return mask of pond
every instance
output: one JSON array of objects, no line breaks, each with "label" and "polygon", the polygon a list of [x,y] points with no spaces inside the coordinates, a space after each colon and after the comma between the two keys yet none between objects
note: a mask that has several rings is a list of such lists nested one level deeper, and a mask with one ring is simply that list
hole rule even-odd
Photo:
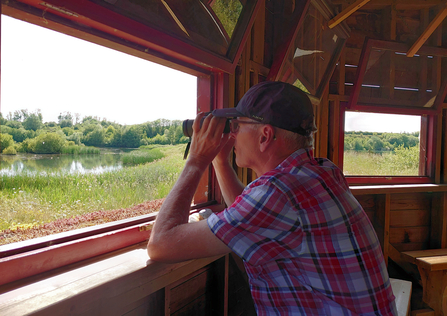
[{"label": "pond", "polygon": [[122,163],[120,159],[125,150],[111,149],[101,149],[101,154],[80,155],[58,154],[30,154],[20,153],[16,155],[0,155],[0,175],[6,175],[13,176],[23,174],[50,174],[59,172],[66,173],[95,173],[97,174],[109,171],[114,171],[123,168]]}]

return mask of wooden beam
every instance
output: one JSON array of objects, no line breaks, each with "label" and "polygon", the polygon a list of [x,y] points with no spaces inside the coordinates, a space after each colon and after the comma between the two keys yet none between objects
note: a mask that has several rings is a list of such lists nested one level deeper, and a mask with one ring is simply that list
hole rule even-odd
[{"label": "wooden beam", "polygon": [[335,17],[328,22],[328,27],[332,29],[333,28],[340,23],[350,16],[352,14],[363,6],[371,0],[357,0],[357,1],[344,10]]},{"label": "wooden beam", "polygon": [[436,17],[435,17],[422,34],[409,50],[407,53],[407,57],[412,57],[416,54],[419,49],[426,41],[436,29],[442,22],[447,15],[447,4],[444,4],[444,8],[440,10]]}]

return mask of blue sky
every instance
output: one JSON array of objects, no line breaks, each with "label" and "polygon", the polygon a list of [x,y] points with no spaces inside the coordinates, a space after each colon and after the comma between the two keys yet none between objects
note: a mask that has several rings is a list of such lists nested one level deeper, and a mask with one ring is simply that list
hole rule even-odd
[{"label": "blue sky", "polygon": [[34,25],[2,15],[2,34],[1,69],[2,73],[1,92],[1,111],[4,117],[10,112],[27,108],[31,113],[40,108],[45,121],[57,121],[57,116],[62,112],[80,113],[80,117],[95,116],[122,124],[137,124],[162,118],[174,120],[194,119],[196,111],[196,77],[161,66],[151,62]]}]

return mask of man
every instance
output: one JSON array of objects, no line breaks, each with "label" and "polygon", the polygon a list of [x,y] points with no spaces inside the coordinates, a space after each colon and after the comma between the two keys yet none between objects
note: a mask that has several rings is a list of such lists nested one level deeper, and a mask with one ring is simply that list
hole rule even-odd
[{"label": "man", "polygon": [[[294,86],[280,82],[263,82],[249,89],[235,109],[215,110],[201,122],[204,114],[199,114],[194,122],[190,154],[180,177],[163,204],[152,231],[147,251],[152,259],[171,262],[223,254],[233,251],[243,259],[249,279],[253,299],[259,315],[397,315],[393,295],[379,242],[371,224],[361,206],[352,195],[341,171],[327,159],[314,159],[311,146],[315,129],[312,105],[307,95]],[[202,174],[211,162],[214,166],[223,195],[228,208],[217,214],[213,214],[205,221],[187,224],[191,201]],[[244,188],[227,159],[234,146],[237,166],[251,168],[260,177]],[[222,134],[227,117],[238,117],[230,121],[230,134]]]}]

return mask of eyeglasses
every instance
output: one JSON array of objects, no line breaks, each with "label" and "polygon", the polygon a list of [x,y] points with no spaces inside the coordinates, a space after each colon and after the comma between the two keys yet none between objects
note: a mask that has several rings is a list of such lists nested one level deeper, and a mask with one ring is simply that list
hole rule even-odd
[{"label": "eyeglasses", "polygon": [[230,122],[230,132],[232,133],[236,133],[238,132],[240,127],[239,124],[265,124],[261,122],[249,121],[244,121],[235,119],[231,119]]}]

